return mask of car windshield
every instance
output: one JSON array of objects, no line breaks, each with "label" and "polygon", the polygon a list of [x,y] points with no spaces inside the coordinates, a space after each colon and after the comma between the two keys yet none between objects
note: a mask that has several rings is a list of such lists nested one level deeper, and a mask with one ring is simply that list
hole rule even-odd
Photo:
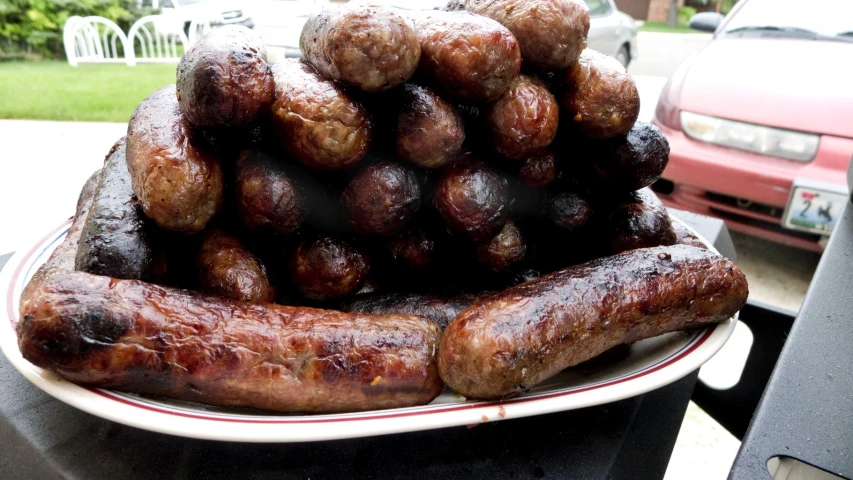
[{"label": "car windshield", "polygon": [[747,34],[809,38],[819,40],[853,40],[853,0],[813,0],[806,2],[799,0],[748,0],[725,25],[723,33],[732,35]]}]

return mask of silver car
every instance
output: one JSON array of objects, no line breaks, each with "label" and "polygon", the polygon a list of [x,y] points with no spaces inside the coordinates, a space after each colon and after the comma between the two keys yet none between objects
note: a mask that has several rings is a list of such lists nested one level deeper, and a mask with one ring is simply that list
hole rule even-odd
[{"label": "silver car", "polygon": [[585,0],[590,12],[590,29],[588,37],[588,47],[614,57],[626,67],[632,59],[637,57],[638,53],[637,44],[637,28],[636,21],[628,15],[619,11],[612,0]]}]

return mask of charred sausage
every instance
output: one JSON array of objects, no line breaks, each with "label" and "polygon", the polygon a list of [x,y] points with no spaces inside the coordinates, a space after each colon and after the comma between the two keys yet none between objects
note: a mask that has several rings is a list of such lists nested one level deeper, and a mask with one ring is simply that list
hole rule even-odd
[{"label": "charred sausage", "polygon": [[296,184],[277,162],[262,152],[255,150],[248,150],[241,153],[236,169],[235,190],[237,208],[243,224],[252,231],[269,232],[282,234],[293,232],[302,225],[305,210],[303,196]]},{"label": "charred sausage", "polygon": [[575,63],[587,44],[587,37],[590,25],[589,10],[582,0],[451,0],[445,10],[466,10],[495,20],[508,28],[518,40],[524,61],[533,66],[547,70],[564,69]]},{"label": "charred sausage", "polygon": [[421,49],[412,24],[392,9],[377,3],[355,2],[347,5],[329,7],[310,17],[303,27],[300,39],[300,47],[307,61],[314,66],[321,75],[328,79],[342,82],[368,92],[376,92],[391,89],[406,82],[416,70],[420,57]]},{"label": "charred sausage", "polygon": [[693,246],[699,248],[708,249],[708,245],[696,235],[693,231],[689,229],[681,222],[671,218],[671,222],[676,236],[676,244]]},{"label": "charred sausage", "polygon": [[464,294],[447,296],[431,294],[411,293],[385,293],[381,294],[358,295],[351,301],[342,305],[341,310],[345,312],[371,314],[405,314],[428,318],[434,321],[443,329],[453,320],[458,313],[468,307],[476,300],[477,296],[470,294]]},{"label": "charred sausage", "polygon": [[305,297],[316,300],[329,300],[356,293],[363,283],[370,268],[370,261],[367,255],[351,244],[339,238],[326,236],[303,240],[291,257],[290,266],[293,282]]},{"label": "charred sausage", "polygon": [[459,111],[451,104],[427,88],[407,83],[402,89],[402,108],[396,122],[394,146],[399,158],[414,165],[429,169],[439,168],[456,158],[460,153],[465,137],[465,131],[463,119]]},{"label": "charred sausage", "polygon": [[267,63],[265,46],[260,36],[244,26],[231,25],[214,29],[199,40],[184,54],[177,68],[177,96],[181,113],[194,127],[218,128],[231,127],[247,127],[268,112],[274,100],[274,84],[270,68]]},{"label": "charred sausage", "polygon": [[564,369],[594,357],[617,345],[660,335],[669,332],[701,327],[728,319],[745,304],[748,294],[746,278],[736,265],[706,250],[680,245],[631,251],[553,273],[477,301],[457,316],[446,329],[439,353],[439,372],[448,386],[469,398],[493,399],[521,393]]},{"label": "charred sausage", "polygon": [[610,241],[611,253],[617,253],[632,249],[671,245],[676,244],[677,238],[670,217],[666,209],[657,197],[648,187],[632,193],[625,197],[608,217],[606,227]]},{"label": "charred sausage", "polygon": [[493,270],[497,272],[503,271],[514,265],[519,263],[524,259],[527,249],[525,241],[520,231],[512,220],[508,221],[497,235],[489,241],[478,245],[476,252],[479,261]]},{"label": "charred sausage", "polygon": [[506,179],[483,163],[466,157],[445,169],[437,182],[434,193],[434,205],[451,229],[463,232],[476,239],[484,240],[490,237],[505,224],[508,213],[508,183]]},{"label": "charred sausage", "polygon": [[336,170],[353,166],[363,159],[371,144],[371,125],[368,115],[363,106],[355,101],[336,83],[322,78],[308,65],[295,59],[288,59],[273,65],[273,71],[276,88],[276,100],[273,107],[273,126],[283,148],[298,161],[309,167],[322,170]]},{"label": "charred sausage", "polygon": [[558,178],[559,174],[557,154],[552,150],[545,150],[525,160],[519,171],[519,178],[522,184],[531,187],[543,187],[553,182]]},{"label": "charred sausage", "polygon": [[189,124],[183,119],[178,107],[174,85],[161,88],[150,95],[138,106],[129,121],[127,139],[127,165],[130,173],[133,189],[146,216],[163,229],[184,233],[200,232],[220,208],[223,200],[223,174],[219,159],[199,146],[196,136]]},{"label": "charred sausage", "polygon": [[591,224],[594,218],[594,208],[591,202],[585,198],[574,193],[565,192],[557,195],[549,200],[547,212],[547,216],[553,223],[562,228],[569,231],[576,232],[581,231]]},{"label": "charred sausage", "polygon": [[638,117],[640,106],[639,94],[633,79],[619,62],[612,57],[587,49],[583,53],[577,63],[566,71],[566,85],[560,99],[561,105],[565,110],[564,123],[570,124],[582,134],[594,139],[605,139],[621,137],[628,134]]},{"label": "charred sausage", "polygon": [[491,129],[497,152],[509,158],[516,159],[524,159],[542,151],[553,141],[557,133],[559,117],[559,107],[556,99],[537,78],[525,75],[518,75],[509,86],[508,90],[491,105],[485,115],[487,123]]},{"label": "charred sausage", "polygon": [[381,161],[361,169],[348,185],[341,196],[341,203],[345,211],[347,222],[355,232],[367,235],[391,236],[403,230],[412,219],[420,206],[421,198],[420,186],[414,173],[408,168],[390,161]]},{"label": "charred sausage", "polygon": [[592,165],[592,172],[602,187],[615,192],[632,192],[651,185],[660,178],[668,162],[670,149],[668,142],[658,127],[645,122],[636,122],[626,136],[602,142],[592,142],[592,151],[588,152]]},{"label": "charred sausage", "polygon": [[57,373],[71,381],[85,385],[162,396],[215,405],[247,407],[284,412],[339,412],[402,407],[428,403],[443,390],[434,358],[441,332],[433,321],[408,315],[358,315],[307,308],[240,302],[136,281],[118,280],[77,272],[55,274],[39,285],[25,302],[17,328],[20,351],[29,362]]},{"label": "charred sausage", "polygon": [[521,53],[517,40],[508,29],[491,19],[463,12],[431,12],[415,19],[417,35],[421,48],[420,72],[438,86],[443,94],[462,102],[487,103],[500,97],[521,70]]},{"label": "charred sausage", "polygon": [[94,274],[123,279],[133,279],[151,281],[159,281],[165,273],[164,255],[157,241],[154,227],[138,205],[132,189],[126,158],[126,142],[123,137],[113,148],[107,158],[102,173],[78,246],[75,263],[75,269]]},{"label": "charred sausage", "polygon": [[236,300],[264,303],[272,302],[275,298],[275,290],[271,284],[264,264],[254,255],[247,248],[238,238],[219,229],[207,231],[201,244],[196,263],[199,273],[199,282],[201,289],[211,294]]}]

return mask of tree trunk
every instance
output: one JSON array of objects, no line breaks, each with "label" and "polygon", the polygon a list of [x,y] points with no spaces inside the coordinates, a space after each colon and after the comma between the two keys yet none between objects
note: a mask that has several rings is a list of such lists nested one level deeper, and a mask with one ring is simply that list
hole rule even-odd
[{"label": "tree trunk", "polygon": [[723,0],[718,0],[716,4],[716,11],[717,13],[721,13],[721,11]]},{"label": "tree trunk", "polygon": [[673,28],[677,27],[678,19],[677,14],[678,12],[679,0],[670,0],[670,6],[668,14],[668,25]]}]

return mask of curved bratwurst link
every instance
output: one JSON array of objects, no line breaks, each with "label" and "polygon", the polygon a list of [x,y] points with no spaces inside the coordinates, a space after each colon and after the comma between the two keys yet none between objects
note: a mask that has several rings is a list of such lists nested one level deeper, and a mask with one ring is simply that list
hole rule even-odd
[{"label": "curved bratwurst link", "polygon": [[149,95],[137,108],[129,121],[127,139],[127,164],[131,177],[133,189],[145,214],[163,229],[185,233],[194,233],[203,230],[207,223],[220,209],[223,199],[223,176],[219,159],[198,147],[190,126],[182,117],[179,110],[174,84],[162,88]]},{"label": "curved bratwurst link", "polygon": [[694,247],[680,245],[637,250],[572,267],[511,288],[476,302],[457,316],[446,329],[439,353],[439,372],[448,386],[469,398],[493,399],[520,393],[567,368],[594,357],[615,346],[675,331],[699,327],[727,320],[745,304],[748,294],[747,280],[737,266],[719,255]]},{"label": "curved bratwurst link", "polygon": [[133,281],[118,280],[77,272],[56,274],[41,285],[21,313],[18,329],[19,347],[24,357],[35,365],[54,371],[73,382],[97,387],[164,396],[215,405],[248,407],[285,412],[340,412],[412,406],[428,403],[442,391],[435,355],[441,333],[438,325],[426,319],[405,315],[361,315],[306,308],[239,302]]},{"label": "curved bratwurst link", "polygon": [[446,10],[464,10],[488,17],[495,20],[508,28],[518,40],[524,61],[536,67],[548,70],[567,68],[576,62],[587,43],[587,35],[590,27],[589,10],[582,0],[453,0],[447,5]]},{"label": "curved bratwurst link", "polygon": [[273,71],[276,88],[276,100],[273,107],[273,126],[283,148],[298,161],[311,168],[323,170],[335,170],[350,167],[361,161],[369,149],[371,140],[371,127],[368,115],[364,107],[352,99],[338,83],[323,78],[309,65],[295,59],[289,59],[274,64]]},{"label": "curved bratwurst link", "polygon": [[487,103],[500,97],[520,71],[522,58],[517,40],[508,29],[491,19],[465,12],[431,12],[416,19],[416,33],[421,46],[420,72],[441,88],[443,94],[464,102]]},{"label": "curved bratwurst link", "polygon": [[404,18],[388,7],[379,4],[355,2],[344,6],[333,6],[311,16],[304,26],[300,38],[300,47],[306,59],[323,77],[357,87],[368,92],[376,92],[391,89],[407,81],[417,68],[421,52],[411,21]]}]

